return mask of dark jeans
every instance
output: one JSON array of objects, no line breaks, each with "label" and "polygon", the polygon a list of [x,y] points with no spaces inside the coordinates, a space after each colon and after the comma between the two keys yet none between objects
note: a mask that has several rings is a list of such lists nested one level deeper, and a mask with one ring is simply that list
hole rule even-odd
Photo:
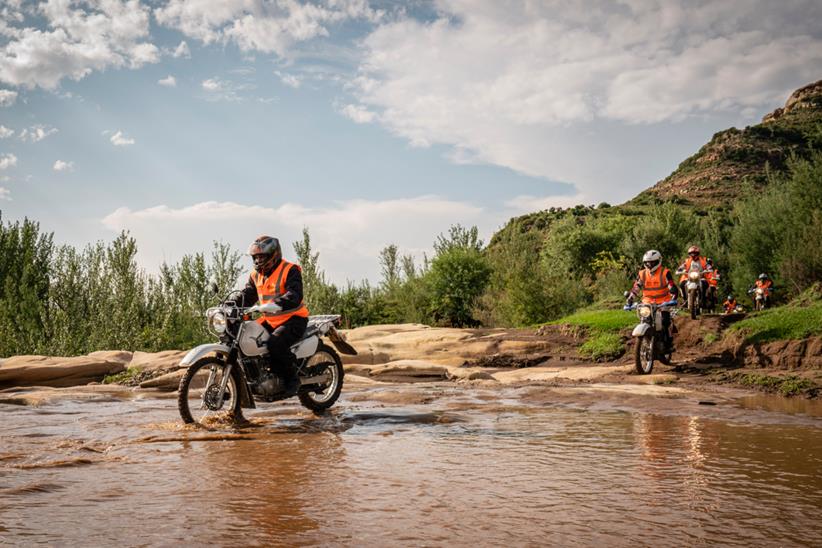
[{"label": "dark jeans", "polygon": [[294,316],[272,331],[267,343],[271,361],[274,370],[286,376],[292,375],[295,369],[294,365],[295,357],[289,348],[298,341],[306,331],[308,320],[305,318]]}]

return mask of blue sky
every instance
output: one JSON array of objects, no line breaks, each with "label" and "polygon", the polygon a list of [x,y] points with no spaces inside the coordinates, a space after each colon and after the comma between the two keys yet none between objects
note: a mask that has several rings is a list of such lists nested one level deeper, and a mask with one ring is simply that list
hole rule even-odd
[{"label": "blue sky", "polygon": [[35,218],[61,242],[81,245],[128,230],[139,240],[141,263],[149,270],[222,239],[243,250],[258,233],[273,233],[287,243],[296,240],[303,225],[310,227],[324,267],[334,281],[378,276],[378,249],[391,242],[418,256],[428,251],[436,235],[455,222],[478,225],[487,238],[511,216],[555,205],[624,201],[665,176],[721,128],[754,124],[767,112],[782,104],[791,90],[822,76],[822,52],[819,2],[720,2],[688,3],[645,1],[568,3],[441,0],[433,2],[368,2],[364,0],[198,0],[53,0],[42,2],[9,0],[0,11],[0,205],[4,219]]}]

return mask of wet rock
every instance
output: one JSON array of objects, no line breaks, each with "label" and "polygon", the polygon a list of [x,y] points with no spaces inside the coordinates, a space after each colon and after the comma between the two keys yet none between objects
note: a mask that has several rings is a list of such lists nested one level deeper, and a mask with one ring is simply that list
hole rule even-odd
[{"label": "wet rock", "polygon": [[389,380],[395,382],[412,382],[446,380],[448,378],[449,368],[445,366],[419,360],[399,360],[386,364],[375,366],[370,370],[370,377],[379,380],[385,381]]},{"label": "wet rock", "polygon": [[139,384],[139,388],[152,388],[164,391],[170,391],[177,390],[181,379],[185,375],[186,369],[182,368],[144,381]]},{"label": "wet rock", "polygon": [[19,386],[40,386],[63,387],[82,385],[96,381],[101,381],[105,376],[119,373],[125,370],[126,366],[121,360],[114,361],[107,358],[91,356],[67,357],[27,356],[16,356],[4,360],[0,368],[0,388]]}]

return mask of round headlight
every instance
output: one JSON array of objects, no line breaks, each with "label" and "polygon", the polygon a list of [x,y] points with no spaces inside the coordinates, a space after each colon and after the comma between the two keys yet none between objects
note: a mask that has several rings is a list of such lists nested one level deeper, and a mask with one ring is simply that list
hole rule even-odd
[{"label": "round headlight", "polygon": [[696,271],[693,271],[689,273],[689,280],[693,282],[699,281],[700,277],[700,273]]},{"label": "round headlight", "polygon": [[651,315],[651,307],[645,306],[641,307],[640,307],[638,311],[640,316],[644,318],[645,318]]},{"label": "round headlight", "polygon": [[217,309],[209,311],[208,319],[209,321],[209,328],[215,333],[219,335],[225,332],[226,328],[226,316],[221,310]]}]

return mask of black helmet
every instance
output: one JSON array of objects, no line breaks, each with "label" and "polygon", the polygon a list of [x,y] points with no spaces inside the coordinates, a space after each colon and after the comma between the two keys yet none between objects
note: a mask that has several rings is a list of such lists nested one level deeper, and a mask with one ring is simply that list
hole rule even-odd
[{"label": "black helmet", "polygon": [[280,245],[278,239],[265,235],[261,235],[251,244],[248,250],[248,254],[252,256],[255,269],[259,272],[264,273],[271,269],[276,264],[279,262],[282,256]]},{"label": "black helmet", "polygon": [[764,280],[768,279],[768,278],[767,274],[763,273],[761,273],[758,277],[759,280]]}]

